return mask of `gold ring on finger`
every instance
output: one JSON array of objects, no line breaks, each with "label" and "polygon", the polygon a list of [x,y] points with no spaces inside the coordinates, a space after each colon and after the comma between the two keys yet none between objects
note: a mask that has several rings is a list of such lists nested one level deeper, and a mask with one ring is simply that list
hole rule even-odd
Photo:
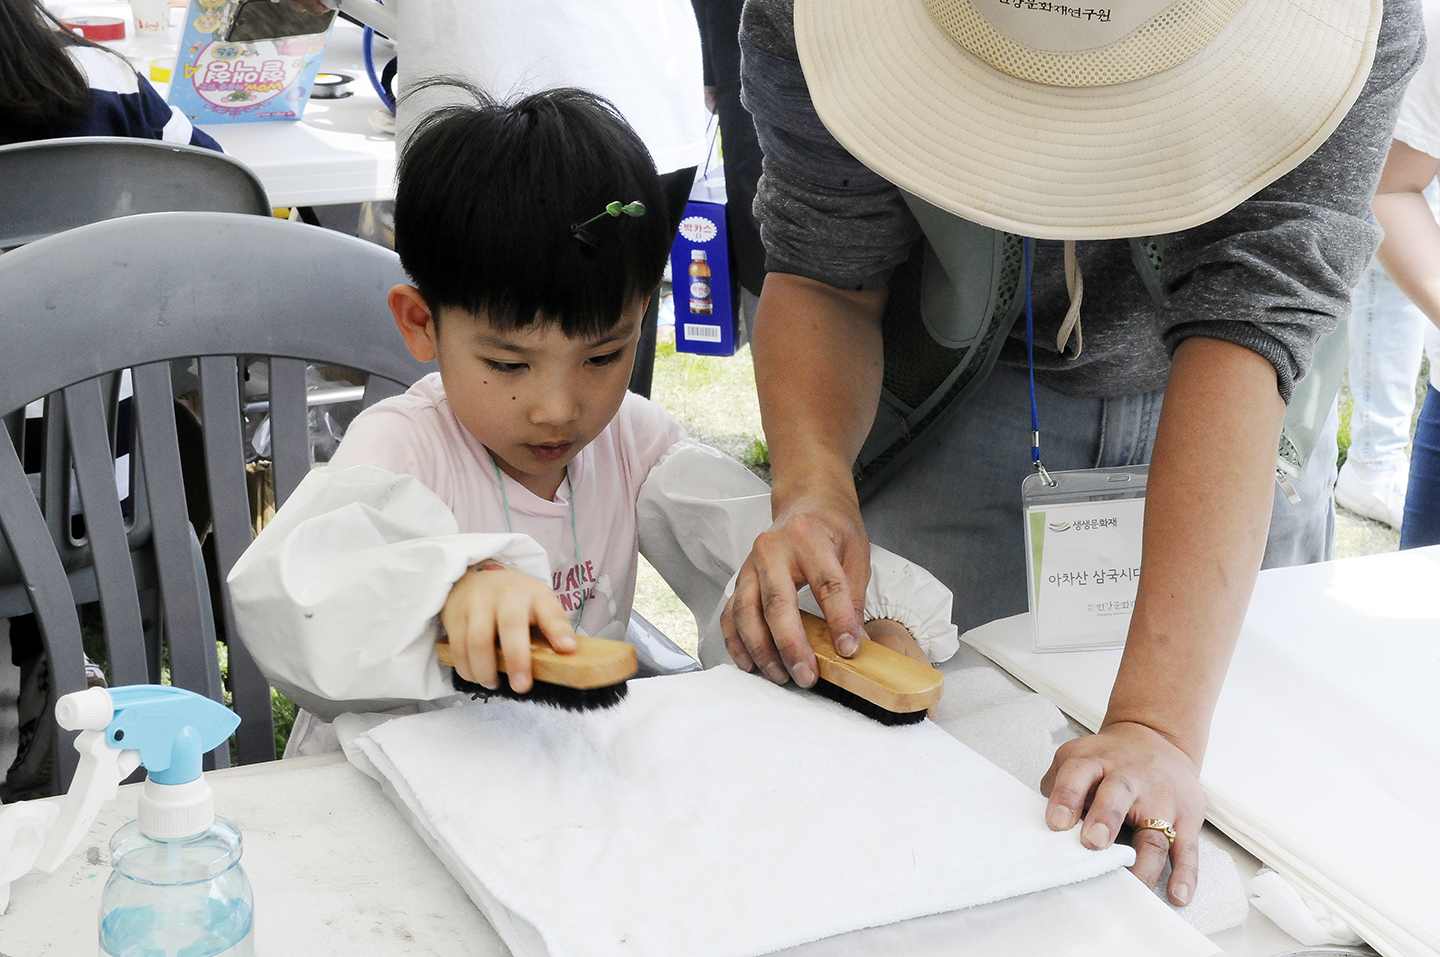
[{"label": "gold ring on finger", "polygon": [[1137,830],[1146,829],[1153,829],[1161,832],[1166,838],[1168,842],[1172,845],[1176,839],[1176,833],[1173,824],[1167,820],[1156,818],[1149,818],[1139,825]]}]

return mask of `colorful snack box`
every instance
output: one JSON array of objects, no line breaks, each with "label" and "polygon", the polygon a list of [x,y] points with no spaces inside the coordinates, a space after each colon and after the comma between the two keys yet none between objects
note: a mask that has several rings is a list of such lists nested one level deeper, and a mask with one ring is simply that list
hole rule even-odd
[{"label": "colorful snack box", "polygon": [[300,119],[315,83],[334,16],[311,16],[267,0],[189,0],[167,101],[193,121],[206,124]]}]

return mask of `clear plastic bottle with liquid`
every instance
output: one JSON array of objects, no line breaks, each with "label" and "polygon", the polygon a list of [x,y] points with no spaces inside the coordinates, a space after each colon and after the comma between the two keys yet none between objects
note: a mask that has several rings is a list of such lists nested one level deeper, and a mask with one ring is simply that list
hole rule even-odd
[{"label": "clear plastic bottle with liquid", "polygon": [[240,863],[243,842],[237,828],[217,817],[206,830],[185,838],[158,840],[143,833],[137,820],[118,829],[109,844],[112,873],[104,889],[100,913],[101,954],[114,957],[254,957],[253,893]]},{"label": "clear plastic bottle with liquid", "polygon": [[117,796],[120,783],[139,766],[148,772],[137,798],[137,819],[117,830],[110,842],[111,874],[102,893],[98,934],[101,953],[113,957],[253,957],[254,900],[249,881],[240,866],[242,839],[235,826],[214,816],[214,792],[202,773],[204,754],[223,746],[241,719],[221,703],[191,691],[169,685],[138,685],[113,688],[93,688],[61,696],[55,706],[56,722],[61,729],[79,732],[74,745],[81,758],[69,792],[35,862],[38,869],[53,874],[86,834],[104,802]]}]

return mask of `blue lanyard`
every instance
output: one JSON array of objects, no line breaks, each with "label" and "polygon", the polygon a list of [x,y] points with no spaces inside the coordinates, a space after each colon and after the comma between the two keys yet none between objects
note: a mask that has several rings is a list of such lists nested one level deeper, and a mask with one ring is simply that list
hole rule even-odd
[{"label": "blue lanyard", "polygon": [[1027,237],[1024,241],[1025,297],[1027,348],[1032,434],[1032,463],[1036,471],[1047,486],[1053,487],[1057,484],[1044,467],[1041,460],[1040,431],[1035,386],[1034,347],[1033,327],[1034,323],[1031,284],[1031,272],[1033,245],[1034,241]]}]

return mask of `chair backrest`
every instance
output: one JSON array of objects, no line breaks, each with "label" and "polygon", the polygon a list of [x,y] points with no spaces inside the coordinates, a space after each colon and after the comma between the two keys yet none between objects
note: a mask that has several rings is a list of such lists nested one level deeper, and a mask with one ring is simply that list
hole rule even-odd
[{"label": "chair backrest", "polygon": [[[306,382],[306,361],[347,366],[369,374],[363,404],[396,394],[433,368],[409,356],[384,303],[390,287],[407,279],[394,252],[320,228],[254,216],[219,213],[156,213],[122,218],[70,230],[0,256],[0,416],[43,396],[61,400],[111,659],[121,682],[145,671],[135,578],[120,512],[103,390],[118,370],[133,369],[135,441],[141,463],[135,483],[150,501],[151,534],[173,683],[216,697],[219,693],[207,582],[187,513],[176,429],[172,361],[197,357],[206,480],[222,599],[220,619],[229,648],[229,689],[242,722],[236,736],[242,762],[274,757],[269,686],[236,637],[223,579],[252,538],[241,419],[242,375],[248,357],[268,357],[272,460],[277,505],[295,489],[310,467]],[[50,660],[57,694],[80,690],[84,684],[79,622],[65,570],[8,432],[0,429],[0,525],[28,590]],[[67,786],[76,760],[64,734],[59,749],[61,786]]]},{"label": "chair backrest", "polygon": [[[139,213],[186,210],[272,214],[265,191],[257,176],[240,161],[211,150],[144,139],[117,137],[80,137],[32,141],[0,147],[0,251],[78,226]],[[35,479],[40,481],[44,510],[67,571],[85,580],[94,592],[89,542],[71,540],[68,504],[70,488],[64,411],[59,405],[43,418],[44,446],[50,449]],[[14,606],[27,604],[21,590],[9,584],[18,580],[12,557],[0,550],[0,616],[15,615]],[[147,504],[142,488],[131,502],[129,535],[132,550],[145,547],[150,536]],[[23,411],[6,416],[5,425],[21,444],[26,433]],[[116,379],[107,390],[113,415]]]},{"label": "chair backrest", "polygon": [[270,204],[259,178],[243,162],[212,150],[152,140],[120,137],[80,137],[31,141],[0,147],[0,251],[79,226],[138,213],[184,210],[271,214]]}]

